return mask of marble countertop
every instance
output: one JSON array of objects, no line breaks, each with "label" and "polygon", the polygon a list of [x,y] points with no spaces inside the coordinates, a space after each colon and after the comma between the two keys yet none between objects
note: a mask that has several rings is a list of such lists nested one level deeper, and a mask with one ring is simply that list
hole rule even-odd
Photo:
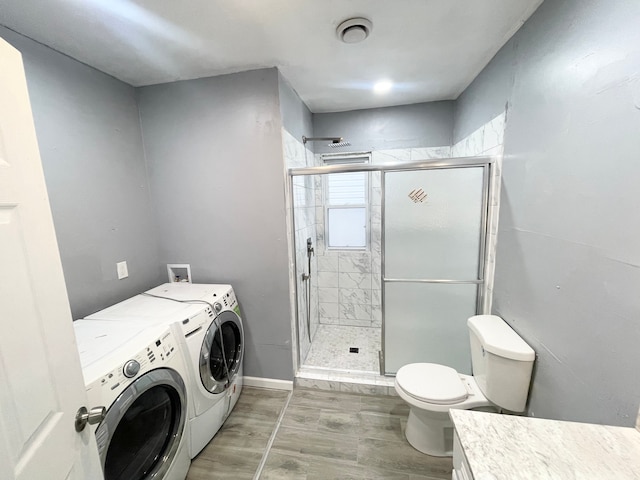
[{"label": "marble countertop", "polygon": [[580,423],[461,410],[451,410],[450,414],[475,480],[518,480],[522,479],[551,480],[617,480],[640,479],[640,431],[630,428]]}]

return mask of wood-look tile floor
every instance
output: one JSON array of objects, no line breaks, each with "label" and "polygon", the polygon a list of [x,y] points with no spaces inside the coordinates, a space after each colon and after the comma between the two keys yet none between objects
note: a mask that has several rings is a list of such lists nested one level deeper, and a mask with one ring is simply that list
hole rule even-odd
[{"label": "wood-look tile floor", "polygon": [[[408,406],[398,397],[361,395],[297,388],[292,393],[287,405],[289,392],[245,387],[235,408],[225,424],[206,448],[193,461],[187,480],[236,479],[297,479],[304,480],[367,479],[430,480],[451,478],[452,463],[450,458],[431,457],[417,452],[406,441],[403,431],[408,413]],[[277,426],[278,430],[270,449],[266,452],[272,433]],[[279,426],[277,421],[285,405],[286,409]],[[262,465],[260,476],[255,475]]]}]

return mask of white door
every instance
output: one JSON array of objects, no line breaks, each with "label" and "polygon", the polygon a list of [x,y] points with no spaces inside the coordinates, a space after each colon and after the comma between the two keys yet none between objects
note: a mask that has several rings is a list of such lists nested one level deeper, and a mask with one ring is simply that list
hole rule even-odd
[{"label": "white door", "polygon": [[76,346],[67,294],[37,144],[21,56],[18,51],[0,39],[0,168],[0,479],[30,480],[103,479],[94,438],[88,427],[78,434],[74,427],[76,412],[87,400]]}]

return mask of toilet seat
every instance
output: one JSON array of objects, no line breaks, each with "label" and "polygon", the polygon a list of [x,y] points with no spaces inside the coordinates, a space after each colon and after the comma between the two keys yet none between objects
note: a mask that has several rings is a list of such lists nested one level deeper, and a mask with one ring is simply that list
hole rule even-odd
[{"label": "toilet seat", "polygon": [[415,363],[401,367],[396,374],[396,381],[405,393],[420,401],[436,405],[451,405],[460,403],[468,398],[469,393],[456,369],[442,365],[429,363]]}]

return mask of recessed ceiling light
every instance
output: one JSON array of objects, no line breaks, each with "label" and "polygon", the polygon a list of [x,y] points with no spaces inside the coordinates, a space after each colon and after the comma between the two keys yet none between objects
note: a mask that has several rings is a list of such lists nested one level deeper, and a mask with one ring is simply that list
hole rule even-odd
[{"label": "recessed ceiling light", "polygon": [[374,92],[378,94],[384,94],[389,92],[392,88],[393,84],[391,81],[387,80],[383,80],[376,83],[373,88]]}]

